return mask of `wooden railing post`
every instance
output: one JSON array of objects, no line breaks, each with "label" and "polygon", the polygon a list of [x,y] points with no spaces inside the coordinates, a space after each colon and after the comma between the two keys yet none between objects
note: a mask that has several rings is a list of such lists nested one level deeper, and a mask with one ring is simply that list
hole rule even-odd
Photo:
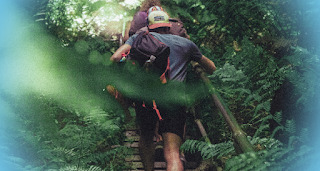
[{"label": "wooden railing post", "polygon": [[254,149],[250,142],[248,140],[246,134],[241,128],[232,114],[228,109],[223,103],[218,93],[212,84],[209,78],[208,78],[203,70],[198,63],[194,62],[191,62],[192,65],[196,74],[203,80],[209,92],[212,97],[215,104],[218,107],[222,114],[232,133],[235,143],[234,142],[235,148],[236,149],[240,149],[242,153],[254,151]]}]

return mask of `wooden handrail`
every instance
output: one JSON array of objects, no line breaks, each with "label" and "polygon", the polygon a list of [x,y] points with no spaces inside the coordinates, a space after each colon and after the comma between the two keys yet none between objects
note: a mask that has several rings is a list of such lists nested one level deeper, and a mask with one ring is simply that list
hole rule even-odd
[{"label": "wooden handrail", "polygon": [[[201,66],[196,62],[191,61],[194,71],[204,82],[209,92],[212,97],[215,104],[220,110],[222,114],[232,133],[234,140],[234,144],[235,148],[238,153],[242,153],[254,151],[254,149],[250,142],[248,140],[246,134],[241,128],[232,114],[228,109],[223,103],[220,96],[212,84],[210,80],[206,75]],[[240,149],[242,151],[240,151],[236,149]]]}]

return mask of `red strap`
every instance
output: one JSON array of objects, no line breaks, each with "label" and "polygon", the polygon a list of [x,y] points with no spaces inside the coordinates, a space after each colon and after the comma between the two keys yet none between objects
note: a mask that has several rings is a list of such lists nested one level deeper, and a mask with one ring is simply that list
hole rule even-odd
[{"label": "red strap", "polygon": [[154,99],[153,102],[153,108],[156,112],[158,116],[160,121],[162,121],[163,120],[158,109],[157,108],[155,101]]},{"label": "red strap", "polygon": [[[154,99],[153,102],[153,108],[156,112],[160,121],[162,121],[163,120],[160,114],[160,112],[157,108],[155,101]],[[144,101],[142,105],[145,109],[146,106]]]},{"label": "red strap", "polygon": [[115,98],[117,99],[118,97],[118,91],[116,90]]},{"label": "red strap", "polygon": [[160,76],[160,79],[163,84],[167,83],[166,74],[167,72],[169,77],[170,77],[169,73],[170,75],[170,61],[168,56],[166,71],[165,69],[164,73]]}]

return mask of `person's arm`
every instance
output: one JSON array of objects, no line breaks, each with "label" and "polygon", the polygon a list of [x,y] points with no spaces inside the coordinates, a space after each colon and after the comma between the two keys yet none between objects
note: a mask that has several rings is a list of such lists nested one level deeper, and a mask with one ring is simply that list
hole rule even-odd
[{"label": "person's arm", "polygon": [[119,49],[118,47],[117,51],[111,56],[110,60],[114,62],[119,62],[122,58],[122,54],[128,54],[129,50],[130,52],[131,46],[127,44],[122,45]]},{"label": "person's arm", "polygon": [[202,68],[203,66],[204,71],[208,74],[212,75],[213,73],[216,69],[216,67],[213,61],[212,61],[208,58],[203,55],[198,62],[199,63]]}]

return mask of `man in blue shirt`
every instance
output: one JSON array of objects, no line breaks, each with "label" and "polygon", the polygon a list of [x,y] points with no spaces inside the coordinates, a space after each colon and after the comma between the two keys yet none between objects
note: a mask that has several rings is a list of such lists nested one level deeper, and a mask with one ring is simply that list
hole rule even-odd
[{"label": "man in blue shirt", "polygon": [[[165,11],[152,11],[148,16],[149,23],[148,28],[153,37],[165,44],[170,48],[170,53],[169,57],[170,61],[170,80],[184,82],[187,72],[187,68],[190,61],[197,61],[207,74],[212,74],[216,69],[214,63],[209,59],[201,54],[197,46],[191,41],[185,38],[176,35],[168,34],[171,26],[169,22],[169,17]],[[186,118],[185,112],[183,108],[169,109],[159,107],[160,112],[163,117],[163,121],[160,121],[159,126],[159,132],[162,136],[164,143],[164,156],[167,163],[167,171],[180,171],[184,170],[182,161],[180,159],[180,154],[179,149],[182,144],[184,129]],[[139,144],[140,150],[140,155],[146,171],[152,171],[154,167],[154,148],[155,150],[153,139],[154,135],[154,131],[156,128],[157,118],[152,115],[154,111],[139,107],[137,107],[136,110],[137,117],[140,122],[140,140]],[[130,50],[133,43],[137,35],[137,33],[128,39],[125,44],[118,49],[113,55],[110,60],[114,62],[118,62],[122,59],[122,54],[127,54]]]}]

